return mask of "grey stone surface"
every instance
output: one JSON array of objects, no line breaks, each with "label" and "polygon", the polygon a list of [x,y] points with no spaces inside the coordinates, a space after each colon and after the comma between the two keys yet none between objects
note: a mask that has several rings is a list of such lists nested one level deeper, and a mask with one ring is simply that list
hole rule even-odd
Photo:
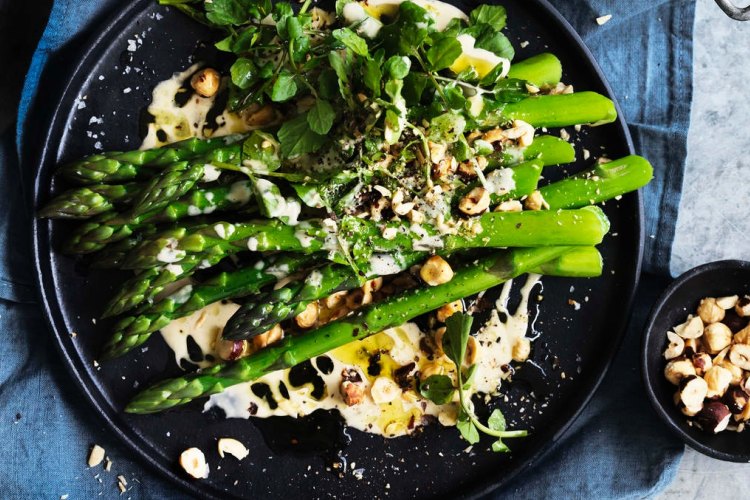
[{"label": "grey stone surface", "polygon": [[708,262],[731,258],[750,260],[750,110],[750,97],[747,93],[750,80],[750,62],[747,57],[750,46],[750,22],[743,23],[730,20],[716,5],[713,0],[698,0],[694,41],[694,96],[688,140],[688,153],[683,191],[672,254],[671,271],[676,276],[693,267]]},{"label": "grey stone surface", "polygon": [[[713,0],[697,0],[696,23],[694,42],[694,97],[688,143],[688,154],[684,186],[672,255],[671,272],[676,275],[702,263],[729,258],[750,259],[750,146],[750,97],[747,92],[750,75],[750,62],[747,57],[750,46],[750,22],[740,23],[729,19],[718,9]],[[721,462],[687,448],[674,482],[658,497],[662,500],[676,500],[704,498],[738,499],[747,497],[750,490],[750,465]]]}]

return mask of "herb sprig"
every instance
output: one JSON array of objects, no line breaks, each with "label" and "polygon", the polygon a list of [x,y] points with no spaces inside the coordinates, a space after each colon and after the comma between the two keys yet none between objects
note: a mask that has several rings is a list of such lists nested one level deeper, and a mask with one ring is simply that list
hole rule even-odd
[{"label": "herb sprig", "polygon": [[459,411],[457,421],[457,427],[463,438],[471,444],[477,444],[480,440],[480,433],[496,438],[492,445],[492,450],[496,452],[509,452],[510,450],[502,439],[528,436],[528,432],[524,430],[507,431],[507,424],[504,416],[499,409],[492,410],[485,426],[473,412],[473,405],[470,398],[471,388],[477,365],[473,364],[464,370],[467,346],[473,320],[472,316],[462,313],[456,313],[446,319],[446,330],[442,338],[443,348],[447,356],[456,365],[456,386],[450,377],[446,375],[432,375],[420,384],[421,395],[439,405],[451,403],[457,390],[459,398]]}]

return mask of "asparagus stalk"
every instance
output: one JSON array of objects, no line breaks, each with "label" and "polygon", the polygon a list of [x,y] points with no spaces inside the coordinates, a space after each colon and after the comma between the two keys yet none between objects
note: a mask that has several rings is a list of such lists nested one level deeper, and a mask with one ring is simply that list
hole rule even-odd
[{"label": "asparagus stalk", "polygon": [[49,202],[38,212],[38,216],[44,218],[58,218],[85,219],[114,209],[117,204],[127,203],[141,192],[141,186],[135,183],[119,185],[102,184],[72,189],[61,194]]},{"label": "asparagus stalk", "polygon": [[571,247],[546,247],[529,249],[517,249],[498,253],[457,269],[452,280],[442,285],[415,289],[361,309],[355,314],[327,324],[304,335],[287,337],[275,344],[233,363],[220,364],[206,370],[161,382],[138,394],[124,410],[130,413],[153,413],[184,404],[196,399],[220,392],[233,385],[254,380],[268,373],[292,367],[304,361],[356,340],[360,340],[380,331],[397,326],[453,301],[481,292],[527,272],[570,251]]},{"label": "asparagus stalk", "polygon": [[532,269],[528,272],[548,276],[582,278],[591,278],[601,276],[603,269],[603,260],[601,255],[595,247],[575,247],[575,248],[553,260],[544,263]]},{"label": "asparagus stalk", "polygon": [[653,178],[653,168],[647,160],[639,156],[632,155],[606,163],[597,165],[592,169],[551,184],[540,189],[542,195],[552,209],[564,209],[580,207],[605,201],[638,189],[646,185]]},{"label": "asparagus stalk", "polygon": [[171,202],[182,196],[192,189],[203,176],[206,169],[215,167],[201,163],[177,162],[169,165],[158,173],[146,183],[140,195],[129,212],[116,219],[116,222],[126,221],[165,207]]},{"label": "asparagus stalk", "polygon": [[517,79],[524,80],[540,88],[551,87],[555,86],[561,81],[562,75],[562,66],[560,60],[554,55],[550,53],[542,53],[519,62],[514,63],[509,70],[507,77],[510,79]]},{"label": "asparagus stalk", "polygon": [[201,158],[204,163],[236,161],[241,155],[242,142],[243,136],[236,135],[205,140],[193,138],[164,147],[147,150],[138,150],[126,152],[109,152],[90,156],[64,166],[57,172],[71,182],[82,185],[123,182],[142,177],[150,177],[164,167],[176,162]]},{"label": "asparagus stalk", "polygon": [[545,127],[563,127],[581,124],[600,125],[613,122],[617,117],[613,101],[597,93],[588,91],[569,94],[532,96],[517,102],[507,104],[480,121],[479,125],[483,128],[488,128],[504,124],[519,119],[524,121],[538,128]]},{"label": "asparagus stalk", "polygon": [[146,225],[166,221],[175,221],[186,217],[226,210],[243,206],[251,201],[252,186],[250,181],[239,181],[229,186],[223,186],[195,189],[181,199],[170,203],[162,209],[157,209],[139,216],[128,217],[116,214],[106,214],[83,224],[76,228],[63,246],[63,252],[70,254],[78,254],[89,253],[100,250],[109,244],[125,239]]},{"label": "asparagus stalk", "polygon": [[[523,159],[527,161],[529,160],[538,159],[542,161],[545,167],[550,166],[570,163],[575,161],[575,148],[568,142],[553,136],[543,135],[534,138],[533,143],[525,148],[523,152]],[[489,164],[492,165],[492,160]]]},{"label": "asparagus stalk", "polygon": [[289,226],[274,220],[263,220],[232,224],[224,221],[193,230],[183,227],[177,227],[145,240],[132,251],[122,266],[129,269],[145,269],[160,266],[167,262],[176,263],[189,256],[201,255],[209,249],[216,255],[228,255],[249,249],[255,251],[289,251],[309,254],[321,251],[331,251],[334,262],[349,263],[341,244],[345,245],[359,263],[366,263],[373,253],[391,253],[440,250],[447,252],[463,249],[481,247],[493,248],[568,245],[594,245],[600,243],[610,224],[602,212],[595,206],[577,210],[545,211],[513,213],[487,213],[477,218],[475,228],[482,230],[471,234],[440,235],[429,225],[411,225],[400,222],[387,223],[387,227],[396,229],[397,235],[392,239],[383,238],[380,226],[375,223],[353,217],[343,217],[340,232],[329,229],[323,221],[313,220],[294,226]]},{"label": "asparagus stalk", "polygon": [[187,315],[209,304],[222,300],[240,297],[256,293],[263,287],[270,284],[312,264],[315,258],[307,256],[290,256],[276,258],[262,259],[253,264],[231,272],[222,272],[209,280],[194,286],[190,284],[189,295],[183,297],[179,294],[174,294],[155,304],[139,314],[122,318],[114,325],[114,333],[104,349],[104,360],[120,356],[145,342],[152,333],[167,325],[170,321]]}]

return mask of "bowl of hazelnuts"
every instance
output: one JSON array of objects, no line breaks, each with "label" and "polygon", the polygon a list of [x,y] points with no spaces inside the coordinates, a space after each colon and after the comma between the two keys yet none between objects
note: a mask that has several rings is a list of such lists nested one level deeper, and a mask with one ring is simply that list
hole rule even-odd
[{"label": "bowl of hazelnuts", "polygon": [[750,261],[726,260],[703,265],[686,272],[672,283],[655,304],[645,328],[641,361],[643,378],[648,395],[656,411],[669,427],[694,449],[718,459],[737,462],[750,462]]}]

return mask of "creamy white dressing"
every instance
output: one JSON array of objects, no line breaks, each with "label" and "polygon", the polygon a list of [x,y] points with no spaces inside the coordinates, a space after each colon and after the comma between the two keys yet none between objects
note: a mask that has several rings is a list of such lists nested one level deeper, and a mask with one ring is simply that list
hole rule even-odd
[{"label": "creamy white dressing", "polygon": [[177,248],[179,241],[175,238],[169,238],[166,245],[158,252],[156,259],[161,262],[169,264],[178,262],[184,258],[186,254],[185,251]]},{"label": "creamy white dressing", "polygon": [[[414,362],[412,376],[418,371],[433,370],[454,377],[455,368],[448,358],[438,353],[431,361],[420,348],[420,341],[425,334],[412,322],[336,349],[326,354],[334,368],[328,373],[317,370],[324,383],[323,397],[315,399],[311,383],[294,388],[289,381],[289,370],[276,371],[251,382],[240,384],[212,396],[204,406],[204,412],[215,407],[222,409],[228,418],[284,416],[300,417],[321,409],[338,410],[348,425],[362,431],[393,437],[409,434],[427,422],[422,417],[433,416],[443,425],[455,425],[457,410],[456,400],[444,405],[435,405],[411,389],[403,390],[389,381],[386,385],[396,392],[386,401],[372,390],[378,379],[384,377],[392,379],[394,370]],[[528,300],[533,287],[539,282],[539,275],[530,275],[521,291],[521,303],[512,315],[507,306],[512,282],[505,284],[490,321],[476,335],[477,353],[474,392],[497,395],[501,383],[509,374],[506,366],[511,362],[513,346],[526,335],[529,323]],[[216,356],[215,343],[227,321],[239,306],[232,303],[214,303],[186,317],[176,320],[162,330],[162,335],[173,350],[178,364],[183,360],[191,361],[188,354],[187,339],[190,335],[204,353]],[[365,397],[360,404],[348,406],[341,393],[342,371],[355,369],[361,375]],[[266,398],[256,396],[252,390],[253,384],[266,384],[278,406],[272,409]],[[381,352],[379,376],[370,376],[367,371],[370,355],[376,352]],[[288,398],[281,395],[280,384],[285,386]],[[500,312],[508,318],[500,321]],[[206,366],[210,363],[198,361],[199,365]]]},{"label": "creamy white dressing", "polygon": [[[183,107],[179,107],[175,99],[178,93],[186,91],[182,88],[185,81],[199,69],[200,64],[194,64],[186,70],[175,74],[171,78],[157,84],[152,94],[152,100],[147,111],[154,116],[154,121],[148,125],[148,132],[141,145],[140,149],[150,149],[193,137],[206,138],[210,136],[221,136],[246,132],[251,129],[238,114],[226,110],[216,118],[217,128],[213,129],[205,125],[216,126],[207,122],[208,113],[214,105],[215,97],[206,98],[194,93]],[[167,140],[160,140],[156,132],[162,130]],[[226,87],[226,80],[222,79],[222,88]]]},{"label": "creamy white dressing", "polygon": [[378,253],[371,256],[369,261],[371,275],[384,276],[400,273],[403,270],[401,265],[398,262],[393,255],[381,253]]},{"label": "creamy white dressing", "polygon": [[491,171],[485,178],[483,183],[485,187],[491,194],[504,195],[515,189],[516,185],[513,175],[513,170],[509,168],[501,168]]},{"label": "creamy white dressing", "polygon": [[232,184],[227,199],[231,202],[240,204],[244,204],[248,203],[252,196],[252,190],[249,181],[239,181]]},{"label": "creamy white dressing", "polygon": [[177,365],[182,366],[183,361],[190,362],[203,368],[212,364],[205,360],[192,360],[189,355],[188,348],[188,336],[192,338],[204,354],[211,354],[215,356],[215,344],[220,335],[231,316],[239,309],[239,305],[232,303],[225,303],[217,302],[203,308],[186,317],[175,319],[161,330],[161,335],[174,354]]}]

